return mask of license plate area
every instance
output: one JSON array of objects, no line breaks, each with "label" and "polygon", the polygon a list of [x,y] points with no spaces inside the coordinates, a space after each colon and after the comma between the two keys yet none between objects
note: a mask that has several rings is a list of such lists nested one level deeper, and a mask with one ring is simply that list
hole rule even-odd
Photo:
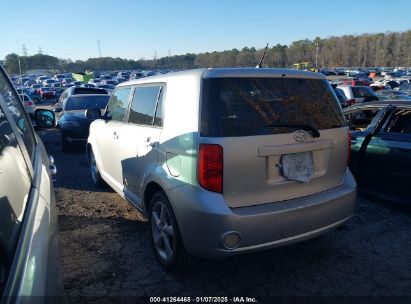
[{"label": "license plate area", "polygon": [[314,173],[313,156],[311,151],[309,152],[296,153],[290,154],[286,154],[281,156],[281,163],[282,171],[283,175],[286,179],[291,180],[303,182],[309,182]]}]

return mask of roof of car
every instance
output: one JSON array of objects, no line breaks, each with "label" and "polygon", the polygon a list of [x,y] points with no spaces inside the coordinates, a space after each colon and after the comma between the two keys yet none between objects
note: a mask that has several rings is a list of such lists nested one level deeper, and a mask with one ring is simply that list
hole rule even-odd
[{"label": "roof of car", "polygon": [[104,97],[109,97],[109,95],[107,94],[75,94],[77,95],[72,95],[68,98],[75,98],[90,97],[97,97],[95,96],[99,97],[103,96]]},{"label": "roof of car", "polygon": [[337,88],[348,87],[352,87],[350,88],[354,87],[359,88],[357,87],[364,88],[369,88],[369,86],[357,86],[345,84],[341,85],[338,85]]},{"label": "roof of car", "polygon": [[378,107],[391,106],[389,105],[395,106],[410,107],[411,109],[411,101],[409,100],[385,100],[381,101],[376,101],[363,103],[355,104],[351,106],[344,109],[344,111],[348,111],[354,109],[372,107]]},{"label": "roof of car", "polygon": [[172,72],[165,74],[146,77],[128,81],[117,85],[119,87],[148,82],[163,81],[172,77],[188,76],[192,76],[200,78],[208,78],[231,77],[277,77],[298,78],[327,79],[323,74],[305,71],[286,69],[262,68],[202,68],[200,69],[195,69],[176,72]]}]

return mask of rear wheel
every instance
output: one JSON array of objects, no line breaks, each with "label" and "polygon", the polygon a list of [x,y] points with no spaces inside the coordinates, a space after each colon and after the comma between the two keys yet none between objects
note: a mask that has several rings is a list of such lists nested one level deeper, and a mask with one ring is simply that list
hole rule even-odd
[{"label": "rear wheel", "polygon": [[105,184],[100,174],[96,161],[95,156],[92,150],[93,149],[90,149],[89,156],[90,171],[91,173],[93,185],[96,187],[103,187]]},{"label": "rear wheel", "polygon": [[183,270],[189,266],[194,260],[185,250],[174,214],[170,204],[164,192],[161,191],[154,194],[150,201],[149,214],[148,218],[150,223],[152,244],[155,255],[160,264],[168,271],[179,270]]}]

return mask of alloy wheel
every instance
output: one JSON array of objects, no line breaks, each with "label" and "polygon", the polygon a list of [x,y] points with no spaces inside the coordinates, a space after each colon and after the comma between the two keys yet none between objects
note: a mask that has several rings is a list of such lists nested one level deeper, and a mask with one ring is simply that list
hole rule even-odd
[{"label": "alloy wheel", "polygon": [[174,229],[172,223],[170,214],[166,205],[162,201],[158,201],[154,203],[152,210],[151,217],[152,235],[155,247],[158,253],[162,259],[166,261],[170,259],[173,255],[175,250],[174,235]]}]

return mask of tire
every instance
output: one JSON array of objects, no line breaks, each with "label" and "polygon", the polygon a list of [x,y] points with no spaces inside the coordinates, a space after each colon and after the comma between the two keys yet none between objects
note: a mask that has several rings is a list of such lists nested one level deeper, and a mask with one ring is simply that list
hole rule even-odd
[{"label": "tire", "polygon": [[89,163],[92,180],[93,185],[98,188],[101,188],[106,185],[105,184],[104,180],[103,180],[99,171],[95,157],[92,149],[90,149],[89,156]]},{"label": "tire", "polygon": [[153,195],[150,201],[148,217],[151,233],[151,241],[153,250],[157,260],[166,271],[181,271],[186,269],[196,260],[187,253],[183,244],[177,222],[171,206],[164,192],[160,191]]}]

